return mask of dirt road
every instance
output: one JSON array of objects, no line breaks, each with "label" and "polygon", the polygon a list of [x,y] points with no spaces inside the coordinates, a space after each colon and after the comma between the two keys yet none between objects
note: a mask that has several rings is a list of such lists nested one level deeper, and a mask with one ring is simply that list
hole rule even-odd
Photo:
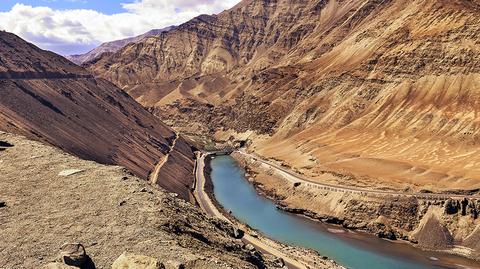
[{"label": "dirt road", "polygon": [[270,168],[274,169],[286,179],[294,184],[295,183],[299,183],[304,184],[313,188],[321,189],[338,192],[351,193],[355,193],[363,195],[389,196],[406,197],[414,197],[421,200],[446,200],[450,198],[455,199],[480,199],[480,195],[466,195],[450,194],[428,193],[413,193],[377,190],[344,186],[321,183],[313,181],[281,166],[263,159],[259,156],[241,151],[235,151],[258,162]]},{"label": "dirt road", "polygon": [[168,160],[170,154],[173,150],[179,137],[180,136],[176,133],[175,132],[175,137],[168,151],[165,155],[156,165],[154,170],[150,175],[148,180],[154,184],[156,184],[158,181],[158,177],[162,167]]}]

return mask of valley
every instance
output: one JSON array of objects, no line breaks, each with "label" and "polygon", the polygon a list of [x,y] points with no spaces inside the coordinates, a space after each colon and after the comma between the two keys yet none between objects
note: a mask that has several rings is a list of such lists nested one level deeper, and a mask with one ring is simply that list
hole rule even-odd
[{"label": "valley", "polygon": [[480,39],[480,0],[242,0],[231,8],[213,15],[200,15],[178,25],[154,29],[139,35],[103,43],[89,52],[64,57],[42,49],[12,33],[0,30],[0,237],[6,238],[0,246],[0,268],[91,268],[65,261],[65,246],[86,250],[95,268],[129,269],[232,268],[480,268]]},{"label": "valley", "polygon": [[85,65],[92,73],[115,83],[170,126],[204,147],[245,144],[247,152],[308,179],[309,183],[295,187],[285,175],[240,156],[236,156],[254,176],[253,181],[286,209],[324,221],[338,223],[350,229],[359,229],[383,237],[407,240],[424,249],[441,249],[474,258],[478,257],[478,200],[480,185],[478,154],[478,113],[480,50],[478,36],[480,32],[479,1],[326,0],[318,1],[311,0],[299,1],[279,0],[275,1],[243,1],[233,8],[216,15],[203,15],[162,34],[125,47],[112,55],[105,55]]}]

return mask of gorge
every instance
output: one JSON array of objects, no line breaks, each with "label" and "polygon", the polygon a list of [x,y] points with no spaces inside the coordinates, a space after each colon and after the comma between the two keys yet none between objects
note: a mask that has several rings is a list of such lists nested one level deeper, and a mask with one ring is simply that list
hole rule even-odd
[{"label": "gorge", "polygon": [[[145,269],[138,259],[151,261],[158,268],[366,268],[480,268],[480,0],[243,0],[230,9],[211,15],[201,15],[179,25],[151,30],[143,35],[105,43],[82,55],[61,56],[42,49],[12,33],[0,30],[0,238],[0,268],[68,268],[66,261],[55,253],[65,245],[83,246],[98,268]],[[114,268],[120,263],[135,265]]]},{"label": "gorge", "polygon": [[[478,112],[480,51],[479,2],[475,0],[436,1],[426,0],[346,0],[262,1],[241,1],[231,9],[216,15],[202,15],[167,32],[127,46],[115,53],[104,55],[85,65],[91,72],[116,84],[175,129],[200,144],[208,147],[217,143],[233,145],[245,140],[247,150],[319,183],[379,191],[449,195],[478,195],[480,188],[478,168]],[[338,193],[301,186],[297,188],[257,164],[245,163],[256,176],[254,180],[286,207],[324,221],[335,220],[352,229],[362,229],[378,236],[408,240],[423,248],[448,250],[474,258],[479,258],[479,199],[440,199],[429,201],[413,198],[370,197],[355,193]]]}]

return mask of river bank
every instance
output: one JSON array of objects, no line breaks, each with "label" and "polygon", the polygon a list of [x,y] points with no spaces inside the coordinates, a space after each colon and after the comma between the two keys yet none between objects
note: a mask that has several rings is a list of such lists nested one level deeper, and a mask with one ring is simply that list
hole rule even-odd
[{"label": "river bank", "polygon": [[[246,176],[260,194],[272,201],[282,210],[323,223],[333,224],[351,231],[363,232],[400,243],[411,245],[424,249],[425,244],[435,245],[437,249],[449,247],[444,241],[439,239],[441,235],[446,233],[445,229],[437,229],[443,226],[439,223],[430,221],[440,213],[438,209],[441,205],[430,204],[427,209],[412,199],[399,199],[392,201],[373,201],[364,197],[355,197],[351,194],[329,194],[315,190],[309,190],[301,186],[293,186],[280,178],[272,170],[265,169],[253,164],[242,155],[233,153],[232,155],[246,171]],[[444,263],[451,264],[464,264],[471,268],[480,268],[477,262],[452,255],[442,254],[450,251],[450,254],[463,255],[470,257],[475,257],[475,253],[470,249],[456,246],[447,250],[443,249],[442,253],[432,252],[433,259],[440,255]],[[417,212],[423,210],[423,216],[431,216],[426,220],[418,217]],[[380,205],[380,211],[371,209],[376,205]],[[436,212],[432,210],[436,207]]]},{"label": "river bank", "polygon": [[[289,256],[307,265],[307,268],[332,269],[345,269],[334,261],[314,250],[295,246],[286,245],[282,243],[264,236],[261,232],[238,220],[233,215],[231,211],[226,210],[220,202],[216,198],[214,191],[214,185],[211,176],[212,171],[211,162],[214,157],[216,156],[210,155],[205,158],[205,166],[204,171],[205,183],[204,190],[215,207],[219,210],[221,214],[234,224],[242,229],[245,233],[250,235],[264,244],[270,249],[280,249]],[[258,250],[264,254],[262,255],[269,255],[268,252],[260,248]]]}]

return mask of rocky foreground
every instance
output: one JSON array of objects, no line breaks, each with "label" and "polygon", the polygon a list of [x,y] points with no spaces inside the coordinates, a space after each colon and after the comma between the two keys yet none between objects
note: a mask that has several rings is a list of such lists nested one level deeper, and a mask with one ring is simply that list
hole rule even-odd
[{"label": "rocky foreground", "polygon": [[[185,201],[134,176],[125,169],[117,166],[107,166],[79,159],[52,147],[17,136],[0,132],[0,239],[0,268],[40,268],[48,264],[51,268],[69,268],[62,264],[61,260],[90,261],[98,268],[256,268],[275,267],[271,258],[266,257],[234,238],[233,227],[217,219],[210,218]],[[143,263],[153,267],[134,266]],[[81,268],[91,268],[86,262]],[[68,258],[60,259],[60,253]]]}]

